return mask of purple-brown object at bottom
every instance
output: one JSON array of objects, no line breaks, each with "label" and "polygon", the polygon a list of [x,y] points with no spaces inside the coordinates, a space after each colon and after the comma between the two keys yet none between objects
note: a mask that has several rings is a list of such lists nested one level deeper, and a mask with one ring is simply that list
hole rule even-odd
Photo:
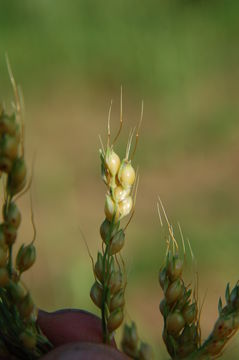
[{"label": "purple-brown object at bottom", "polygon": [[[39,311],[38,318],[37,322],[42,331],[47,337],[54,347],[57,347],[64,344],[76,342],[102,343],[102,330],[101,319],[94,315],[88,312],[83,310],[71,309],[64,309],[54,312],[50,313],[40,310]],[[113,340],[111,345],[116,347],[115,341]]]},{"label": "purple-brown object at bottom", "polygon": [[112,347],[103,344],[83,343],[74,343],[70,344],[66,344],[58,347],[44,356],[41,360],[131,360],[126,355],[120,352],[116,349]]}]

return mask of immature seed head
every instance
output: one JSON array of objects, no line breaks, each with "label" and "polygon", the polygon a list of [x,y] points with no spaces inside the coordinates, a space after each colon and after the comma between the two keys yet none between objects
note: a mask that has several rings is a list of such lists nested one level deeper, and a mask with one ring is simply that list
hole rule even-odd
[{"label": "immature seed head", "polygon": [[19,271],[21,273],[25,271],[31,267],[34,263],[36,259],[36,250],[34,245],[32,244],[26,245],[25,247],[24,243],[20,248],[17,255],[16,260],[16,267]]}]

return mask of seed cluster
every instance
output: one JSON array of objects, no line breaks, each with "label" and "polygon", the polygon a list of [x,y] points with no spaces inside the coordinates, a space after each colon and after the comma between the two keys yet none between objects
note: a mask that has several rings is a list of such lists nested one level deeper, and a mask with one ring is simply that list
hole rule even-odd
[{"label": "seed cluster", "polygon": [[225,297],[226,301],[226,305],[222,308],[222,301],[220,297],[218,306],[219,316],[214,326],[213,330],[208,338],[204,343],[199,351],[199,359],[203,359],[207,356],[211,359],[217,358],[222,352],[225,346],[234,334],[238,331],[239,327],[239,286],[237,283],[231,292],[228,283],[226,290]]},{"label": "seed cluster", "polygon": [[121,161],[118,155],[114,152],[113,147],[108,144],[106,151],[100,150],[101,166],[101,172],[103,180],[107,186],[107,191],[104,212],[105,210],[105,219],[101,225],[100,229],[100,233],[102,241],[102,253],[98,251],[97,260],[94,267],[95,282],[91,289],[90,295],[95,305],[101,309],[103,338],[104,342],[109,343],[115,330],[120,326],[123,321],[124,316],[125,294],[126,281],[124,272],[120,263],[119,258],[124,268],[124,265],[121,257],[117,258],[125,242],[125,232],[120,226],[120,220],[129,215],[133,207],[133,200],[131,195],[136,175],[128,156]]},{"label": "seed cluster", "polygon": [[173,359],[182,359],[196,351],[199,343],[199,333],[197,312],[198,314],[197,302],[192,299],[192,290],[186,287],[182,278],[183,262],[177,253],[174,254],[169,250],[167,257],[165,266],[161,270],[159,274],[159,283],[164,293],[164,297],[160,304],[160,310],[164,319],[163,339],[169,353]]},{"label": "seed cluster", "polygon": [[124,352],[126,354],[132,358],[136,360],[151,360],[153,359],[153,355],[152,348],[146,343],[140,340],[137,331],[136,325],[133,321],[130,325],[125,324],[123,334],[121,345]]},{"label": "seed cluster", "polygon": [[[37,309],[33,302],[31,295],[21,280],[22,273],[27,270],[34,264],[36,257],[36,250],[33,242],[27,245],[22,245],[17,253],[14,267],[12,249],[17,237],[17,232],[21,222],[21,214],[14,200],[14,196],[20,193],[26,185],[26,179],[27,171],[22,146],[22,135],[20,125],[16,119],[16,114],[8,115],[2,107],[0,109],[0,168],[4,192],[4,202],[2,208],[2,221],[0,224],[0,333],[1,341],[0,348],[23,359],[32,359],[37,358],[44,353],[44,345],[49,351],[49,344],[47,340],[39,331],[36,324],[37,314]],[[12,339],[12,333],[16,335]]]},{"label": "seed cluster", "polygon": [[108,221],[112,221],[114,217],[114,222],[116,223],[131,212],[133,204],[133,200],[131,195],[132,187],[135,181],[135,171],[128,159],[124,159],[121,163],[119,156],[114,152],[112,148],[108,148],[106,152],[105,157],[101,152],[102,170],[102,176],[107,186],[108,190],[106,195],[105,210],[105,215]]}]

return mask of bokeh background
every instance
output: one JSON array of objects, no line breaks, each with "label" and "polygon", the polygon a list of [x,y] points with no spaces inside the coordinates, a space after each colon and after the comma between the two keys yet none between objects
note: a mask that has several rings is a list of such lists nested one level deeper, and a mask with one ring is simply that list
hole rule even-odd
[{"label": "bokeh background", "polygon": [[[206,298],[201,318],[203,338],[207,336],[217,315],[217,300],[224,292],[227,281],[234,283],[238,280],[239,227],[238,223],[239,205],[239,44],[238,1],[165,0],[78,1],[17,0],[1,2],[0,17],[0,97],[9,105],[12,94],[4,56],[7,50],[16,79],[23,89],[26,107],[26,150],[29,166],[36,153],[33,189],[34,214],[37,227],[37,263],[25,278],[39,307],[50,310],[67,307],[83,308],[97,313],[88,296],[93,279],[91,263],[81,236],[83,231],[94,258],[100,245],[99,226],[104,217],[103,209],[105,188],[100,178],[98,150],[99,146],[98,133],[105,139],[108,108],[113,98],[112,121],[112,133],[116,132],[119,124],[120,85],[123,88],[124,127],[116,149],[123,155],[130,128],[138,123],[142,98],[145,104],[144,119],[135,161],[140,170],[140,183],[137,200],[137,211],[127,231],[127,241],[123,253],[127,266],[128,277],[127,298],[127,319],[135,319],[142,339],[152,343],[157,359],[168,359],[161,340],[162,322],[158,307],[162,294],[157,281],[158,270],[164,258],[165,240],[156,212],[157,194],[161,196],[177,235],[177,220],[181,223],[185,238],[189,238],[196,257],[200,279],[200,299]],[[19,201],[24,216],[18,242],[29,242],[32,238],[29,195]],[[239,351],[239,341],[233,340],[223,359],[235,360]],[[192,266],[189,257],[184,271],[190,283],[192,276]]]}]

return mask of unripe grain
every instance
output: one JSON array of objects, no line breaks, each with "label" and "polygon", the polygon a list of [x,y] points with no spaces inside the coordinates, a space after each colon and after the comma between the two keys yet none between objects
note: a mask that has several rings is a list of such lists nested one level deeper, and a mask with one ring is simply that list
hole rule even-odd
[{"label": "unripe grain", "polygon": [[174,258],[169,264],[167,271],[171,281],[173,281],[180,277],[182,273],[183,269],[183,262],[182,260],[178,258]]},{"label": "unripe grain", "polygon": [[122,163],[121,167],[119,171],[119,180],[121,184],[124,188],[127,188],[133,185],[135,180],[135,171],[131,164],[129,163]]},{"label": "unripe grain", "polygon": [[133,201],[131,196],[129,196],[124,199],[124,200],[119,203],[119,210],[121,218],[125,217],[126,216],[131,212],[133,205]]},{"label": "unripe grain", "polygon": [[121,290],[112,297],[110,303],[109,308],[110,312],[111,312],[118,308],[123,308],[125,304],[124,291],[122,288]]},{"label": "unripe grain", "polygon": [[121,324],[123,321],[124,316],[123,313],[122,309],[115,309],[110,315],[108,319],[107,326],[108,330],[110,333],[117,329]]},{"label": "unripe grain", "polygon": [[118,206],[112,199],[109,195],[106,195],[105,208],[105,215],[107,219],[107,220],[112,221],[114,219],[115,223],[116,222],[119,220],[120,214]]},{"label": "unripe grain", "polygon": [[167,316],[166,325],[167,330],[169,334],[173,334],[175,335],[180,333],[180,332],[183,328],[185,324],[185,321],[181,313],[176,311],[172,313],[171,313]]},{"label": "unripe grain", "polygon": [[90,292],[90,296],[95,305],[99,308],[101,308],[102,304],[103,290],[101,285],[97,282],[95,282],[92,287]]},{"label": "unripe grain", "polygon": [[3,209],[3,217],[5,221],[5,222],[9,223],[16,228],[18,228],[21,222],[21,214],[17,206],[14,202],[11,202],[8,206],[7,208],[6,204]]},{"label": "unripe grain", "polygon": [[172,283],[169,286],[166,292],[165,297],[168,304],[172,304],[173,303],[181,297],[183,290],[182,282],[179,278],[178,280],[176,280]]},{"label": "unripe grain", "polygon": [[25,271],[31,267],[34,263],[36,259],[36,250],[34,245],[32,244],[30,244],[26,246],[23,244],[20,248],[17,255],[16,260],[16,267],[19,271],[21,273]]},{"label": "unripe grain", "polygon": [[109,249],[110,255],[113,255],[117,253],[123,248],[125,241],[125,234],[123,230],[121,229],[114,235],[110,244],[110,251]]}]

